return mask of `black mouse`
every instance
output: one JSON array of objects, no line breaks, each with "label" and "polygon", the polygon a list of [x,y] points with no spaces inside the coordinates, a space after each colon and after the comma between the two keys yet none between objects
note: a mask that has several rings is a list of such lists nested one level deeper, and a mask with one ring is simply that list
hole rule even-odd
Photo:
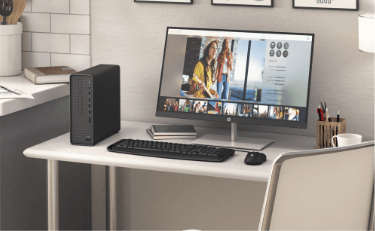
[{"label": "black mouse", "polygon": [[265,162],[267,159],[266,155],[262,153],[256,152],[248,152],[248,153],[244,161],[246,165],[259,165]]}]

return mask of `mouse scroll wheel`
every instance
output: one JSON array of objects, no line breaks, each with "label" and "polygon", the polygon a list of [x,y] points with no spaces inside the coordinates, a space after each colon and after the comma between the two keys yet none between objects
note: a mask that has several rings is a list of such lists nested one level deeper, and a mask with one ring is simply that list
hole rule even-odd
[{"label": "mouse scroll wheel", "polygon": [[254,154],[251,154],[251,156],[254,156]]}]

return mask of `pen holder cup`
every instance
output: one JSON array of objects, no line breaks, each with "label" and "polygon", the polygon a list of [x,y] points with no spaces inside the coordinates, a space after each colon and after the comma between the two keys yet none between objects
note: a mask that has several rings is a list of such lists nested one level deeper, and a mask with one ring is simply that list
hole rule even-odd
[{"label": "pen holder cup", "polygon": [[317,121],[317,149],[328,148],[333,147],[332,142],[332,137],[339,134],[346,133],[346,119],[344,118],[340,118],[338,123],[337,118],[333,117],[330,117],[330,118],[332,122],[326,121]]},{"label": "pen holder cup", "polygon": [[21,51],[21,41],[22,27],[22,23],[18,22],[17,24],[13,25],[0,25],[0,77],[6,77],[18,75],[22,74]]}]

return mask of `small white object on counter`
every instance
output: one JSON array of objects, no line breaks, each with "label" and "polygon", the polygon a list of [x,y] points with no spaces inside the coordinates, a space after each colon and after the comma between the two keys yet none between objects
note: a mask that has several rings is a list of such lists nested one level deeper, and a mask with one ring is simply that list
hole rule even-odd
[{"label": "small white object on counter", "polygon": [[28,94],[16,88],[12,88],[2,85],[0,85],[0,99],[4,99],[21,98],[25,98],[34,99],[34,97],[30,94]]}]

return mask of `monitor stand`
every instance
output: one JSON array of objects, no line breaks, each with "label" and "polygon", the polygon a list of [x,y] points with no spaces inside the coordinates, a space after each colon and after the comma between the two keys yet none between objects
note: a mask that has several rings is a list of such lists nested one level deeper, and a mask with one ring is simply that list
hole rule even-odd
[{"label": "monitor stand", "polygon": [[225,135],[207,134],[199,137],[191,143],[198,144],[209,145],[223,147],[229,147],[238,150],[244,150],[242,151],[251,150],[261,150],[272,143],[274,141],[270,139],[265,139],[249,137],[243,137],[237,136],[237,123],[231,123],[231,137]]}]

